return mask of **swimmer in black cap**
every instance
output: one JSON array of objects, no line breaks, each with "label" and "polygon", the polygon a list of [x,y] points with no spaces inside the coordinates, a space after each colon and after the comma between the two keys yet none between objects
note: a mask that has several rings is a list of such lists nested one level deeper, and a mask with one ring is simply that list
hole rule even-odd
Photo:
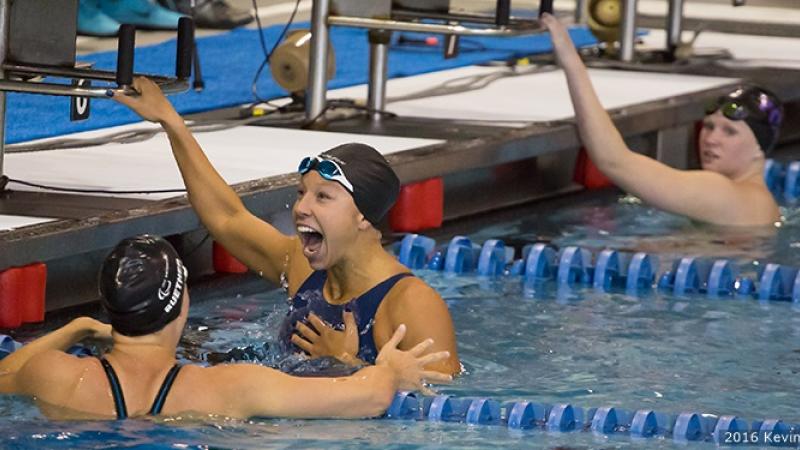
[{"label": "swimmer in black cap", "polygon": [[159,122],[167,132],[193,207],[213,238],[252,270],[276,284],[285,280],[293,302],[279,335],[288,349],[301,349],[313,357],[334,357],[351,364],[373,363],[378,350],[388,341],[398,324],[405,323],[409,329],[399,348],[409,349],[429,338],[435,341],[435,350],[449,351],[451,358],[431,365],[431,369],[450,374],[460,372],[453,326],[447,306],[437,292],[412,274],[381,246],[381,233],[376,228],[394,202],[399,192],[399,180],[384,158],[375,149],[363,144],[345,144],[302,160],[299,169],[301,178],[293,211],[297,236],[287,236],[247,211],[240,199],[214,169],[181,118],[155,84],[144,78],[137,78],[133,87],[142,94],[137,97],[119,95],[115,98],[149,121]]},{"label": "swimmer in black cap", "polygon": [[[102,303],[111,319],[111,327],[88,317],[80,318],[6,356],[0,363],[0,392],[33,396],[47,417],[66,419],[103,419],[166,415],[196,416],[219,415],[227,417],[353,418],[378,416],[390,405],[397,390],[422,388],[422,381],[447,382],[451,376],[426,370],[424,366],[448,358],[447,352],[425,354],[432,342],[427,340],[407,352],[397,350],[397,345],[403,338],[406,328],[401,325],[380,352],[375,365],[363,369],[348,377],[334,378],[299,378],[259,365],[245,363],[204,367],[192,365],[180,366],[175,361],[176,349],[188,316],[189,296],[186,287],[186,270],[172,247],[161,238],[145,235],[123,240],[106,259],[100,273]],[[79,358],[63,351],[88,336],[111,338],[112,350],[100,358]]]},{"label": "swimmer in black cap", "polygon": [[575,111],[581,139],[592,160],[602,172],[621,188],[662,209],[687,216],[694,219],[717,224],[748,226],[772,224],[780,220],[779,209],[764,180],[765,155],[776,143],[783,115],[781,104],[775,96],[765,90],[751,87],[738,88],[729,94],[721,97],[707,109],[699,141],[699,148],[702,170],[677,170],[629,149],[595,94],[588,73],[563,25],[552,15],[544,14],[541,20],[551,33],[557,59],[566,76]]}]

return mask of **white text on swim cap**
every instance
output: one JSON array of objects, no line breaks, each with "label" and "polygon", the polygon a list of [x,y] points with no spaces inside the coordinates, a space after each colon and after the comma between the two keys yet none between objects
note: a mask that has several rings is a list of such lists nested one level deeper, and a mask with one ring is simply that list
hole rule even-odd
[{"label": "white text on swim cap", "polygon": [[178,302],[182,294],[186,273],[186,269],[180,260],[176,260],[177,271],[177,275],[171,297],[169,303],[165,306],[164,311],[165,313],[169,313]]}]

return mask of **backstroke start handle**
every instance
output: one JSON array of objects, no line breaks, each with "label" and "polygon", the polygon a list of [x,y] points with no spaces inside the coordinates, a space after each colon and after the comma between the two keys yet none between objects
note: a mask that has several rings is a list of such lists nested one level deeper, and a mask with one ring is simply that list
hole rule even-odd
[{"label": "backstroke start handle", "polygon": [[179,19],[178,28],[177,49],[176,60],[176,77],[179,79],[188,79],[191,75],[193,61],[194,33],[194,23],[192,19],[188,17],[183,17]]}]

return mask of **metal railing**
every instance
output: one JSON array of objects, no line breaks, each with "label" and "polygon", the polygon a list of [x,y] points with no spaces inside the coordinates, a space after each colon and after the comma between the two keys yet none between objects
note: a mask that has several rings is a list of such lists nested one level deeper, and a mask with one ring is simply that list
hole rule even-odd
[{"label": "metal railing", "polygon": [[[4,133],[6,114],[6,92],[10,91],[17,92],[48,95],[101,98],[109,98],[109,91],[131,95],[138,95],[132,87],[134,76],[146,75],[159,85],[166,94],[182,92],[189,88],[189,79],[191,75],[194,39],[194,24],[191,18],[181,18],[178,25],[178,36],[175,77],[134,73],[135,26],[122,24],[119,31],[117,67],[115,72],[105,71],[86,68],[22,64],[7,60],[10,34],[12,0],[0,0],[0,80],[0,186],[2,186],[5,137]],[[74,84],[63,84],[39,81],[44,78],[55,78],[72,80]],[[104,85],[92,87],[82,86],[76,82],[84,80],[101,81]]]},{"label": "metal railing", "polygon": [[[372,120],[379,120],[381,116],[379,112],[384,106],[386,95],[386,72],[389,50],[389,36],[392,31],[417,32],[455,36],[498,37],[513,37],[538,33],[543,31],[537,20],[515,18],[510,15],[510,0],[497,0],[497,14],[493,16],[458,14],[417,14],[405,11],[389,19],[329,15],[330,7],[330,0],[314,0],[312,10],[312,31],[309,76],[309,86],[307,94],[306,115],[309,120],[318,119],[324,112],[326,107],[327,87],[326,83],[327,51],[329,36],[329,26],[339,26],[359,28],[378,31],[382,38],[370,38],[370,72],[368,105],[374,111],[371,115]],[[539,12],[552,12],[552,0],[541,0]],[[423,19],[443,21],[443,23],[420,22]]]}]

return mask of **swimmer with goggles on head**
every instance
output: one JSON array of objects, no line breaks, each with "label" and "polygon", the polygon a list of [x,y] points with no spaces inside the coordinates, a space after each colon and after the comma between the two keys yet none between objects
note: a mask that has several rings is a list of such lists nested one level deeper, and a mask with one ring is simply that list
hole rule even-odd
[{"label": "swimmer with goggles on head", "polygon": [[[707,110],[699,140],[699,151],[702,170],[678,170],[629,149],[596,95],[587,71],[564,26],[552,15],[545,13],[541,19],[542,24],[550,31],[557,61],[565,73],[581,139],[591,159],[601,172],[622,189],[661,209],[701,221],[721,225],[749,226],[770,225],[780,220],[780,211],[764,180],[765,153],[771,150],[776,143],[783,117],[783,111],[779,100],[766,90],[753,87],[740,87],[714,101]],[[744,209],[732,205],[748,205]]]}]

